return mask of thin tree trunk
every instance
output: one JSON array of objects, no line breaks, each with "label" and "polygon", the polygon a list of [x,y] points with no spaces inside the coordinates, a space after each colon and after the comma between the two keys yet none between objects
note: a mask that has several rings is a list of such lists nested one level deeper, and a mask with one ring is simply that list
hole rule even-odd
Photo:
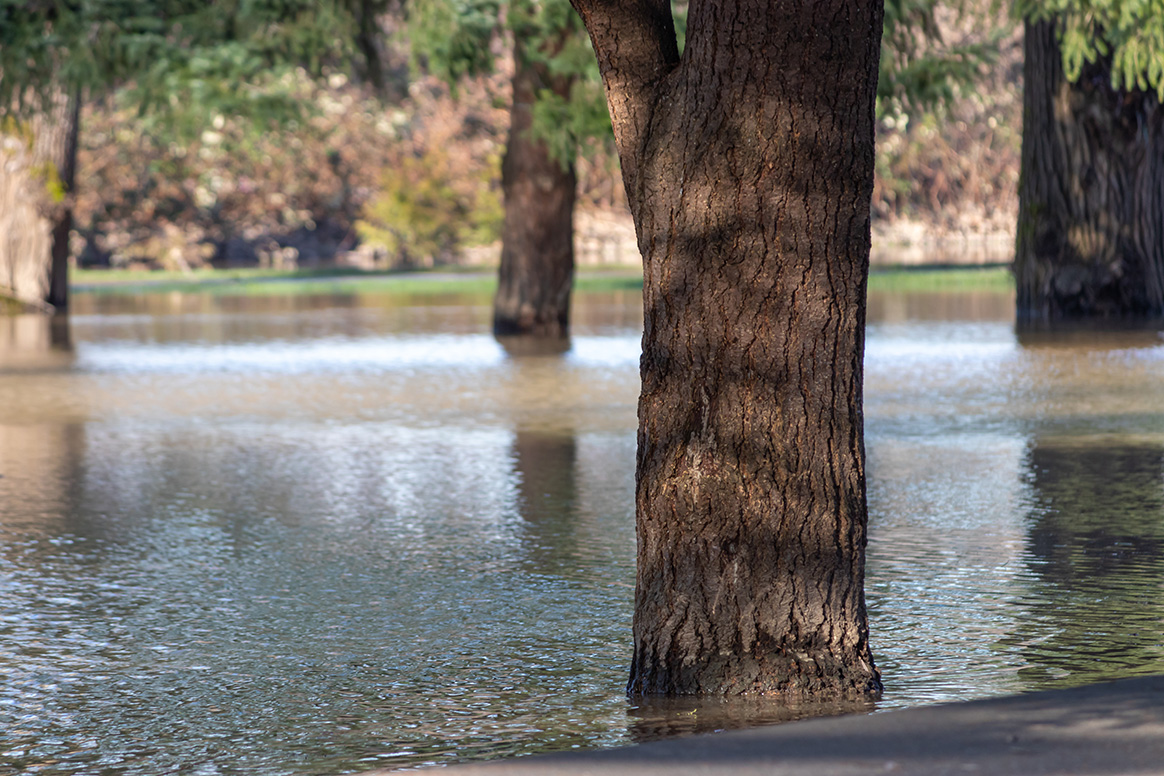
[{"label": "thin tree trunk", "polygon": [[386,73],[386,67],[381,47],[385,36],[379,25],[377,4],[372,0],[361,0],[356,8],[357,20],[356,44],[362,55],[362,61],[359,68],[365,80],[370,84],[377,95],[386,96],[388,83]]},{"label": "thin tree trunk", "polygon": [[551,75],[544,64],[530,60],[519,37],[515,42],[515,68],[509,138],[501,173],[505,208],[499,283],[494,302],[494,333],[500,336],[517,335],[559,338],[568,336],[570,298],[574,271],[573,216],[576,194],[576,177],[573,161],[564,162],[553,157],[545,143],[531,136],[532,108],[540,90],[549,89],[563,97],[568,97],[573,78]]},{"label": "thin tree trunk", "polygon": [[75,92],[68,95],[61,93],[54,95],[50,109],[39,115],[35,122],[34,155],[39,165],[52,179],[46,211],[46,216],[51,224],[52,246],[49,262],[49,281],[45,301],[59,311],[66,309],[68,304],[68,273],[69,239],[73,224],[73,197],[79,132],[80,106],[79,94]]},{"label": "thin tree trunk", "polygon": [[1086,66],[1077,84],[1066,81],[1054,21],[1025,23],[1024,64],[1024,123],[1015,267],[1019,324],[1093,318],[1128,318],[1164,315],[1164,112],[1155,96],[1144,92],[1122,92],[1112,89],[1109,63],[1102,61]]},{"label": "thin tree trunk", "polygon": [[668,3],[656,0],[617,3],[574,0],[592,36],[604,78],[644,266],[644,328],[636,488],[638,563],[630,694],[777,694],[789,697],[868,697],[881,689],[868,642],[864,576],[867,513],[863,446],[862,367],[873,157],[874,102],[882,5],[854,0],[691,2],[684,59],[678,60]]}]

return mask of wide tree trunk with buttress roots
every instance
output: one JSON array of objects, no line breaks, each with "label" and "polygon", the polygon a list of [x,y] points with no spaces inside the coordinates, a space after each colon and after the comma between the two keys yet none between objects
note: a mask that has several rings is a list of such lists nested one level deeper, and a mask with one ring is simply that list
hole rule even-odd
[{"label": "wide tree trunk with buttress roots", "polygon": [[533,118],[532,109],[540,90],[547,89],[568,98],[573,77],[551,74],[546,64],[529,57],[519,36],[515,44],[515,68],[509,137],[502,167],[502,184],[505,208],[499,281],[494,302],[494,333],[500,336],[521,335],[564,339],[568,334],[570,299],[574,272],[573,217],[577,186],[573,162],[554,158],[546,144],[531,133]]},{"label": "wide tree trunk with buttress roots", "polygon": [[863,698],[878,694],[881,683],[870,652],[863,587],[867,520],[862,403],[862,365],[873,163],[874,105],[881,25],[881,3],[858,0],[690,2],[685,52],[679,58],[669,3],[659,0],[573,0],[591,35],[607,91],[627,191],[644,264],[644,316],[636,487],[638,553],[633,662],[628,690],[632,695],[761,693],[796,698]]},{"label": "wide tree trunk with buttress roots", "polygon": [[68,301],[68,277],[69,237],[73,223],[72,197],[75,175],[79,124],[80,100],[75,94],[70,96],[58,91],[48,98],[48,109],[40,111],[19,128],[30,135],[31,141],[26,146],[20,138],[8,138],[0,150],[0,160],[5,166],[0,184],[0,280],[0,286],[20,301],[33,304],[45,303],[58,310],[66,309]]},{"label": "wide tree trunk with buttress roots", "polygon": [[1025,24],[1024,117],[1015,266],[1019,325],[1082,319],[1123,319],[1164,316],[1164,110],[1153,93],[1119,91],[1112,87],[1110,63],[1102,61],[1087,65],[1076,83],[1066,80],[1054,20]]}]

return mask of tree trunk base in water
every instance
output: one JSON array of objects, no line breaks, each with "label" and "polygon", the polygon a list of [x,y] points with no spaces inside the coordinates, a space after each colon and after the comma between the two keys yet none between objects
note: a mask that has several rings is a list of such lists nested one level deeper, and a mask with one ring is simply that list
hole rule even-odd
[{"label": "tree trunk base in water", "polygon": [[1054,21],[1026,22],[1023,147],[1015,262],[1017,316],[1020,325],[1084,319],[1129,319],[1164,316],[1164,153],[1164,111],[1154,94],[1113,90],[1109,63],[1102,61],[1086,65],[1077,84],[1066,81]]},{"label": "tree trunk base in water", "polygon": [[869,644],[864,585],[867,512],[863,444],[862,371],[874,156],[874,105],[882,14],[880,3],[851,0],[802,0],[781,4],[779,14],[761,0],[694,4],[681,59],[667,3],[576,0],[598,53],[644,268],[644,324],[636,484],[637,571],[630,695],[777,695],[791,699],[875,697],[881,686]]},{"label": "tree trunk base in water", "polygon": [[[747,655],[729,654],[716,656],[699,662],[674,668],[665,661],[635,659],[627,693],[632,696],[681,695],[710,695],[723,696],[750,695],[778,697],[792,701],[821,698],[856,701],[879,697],[882,690],[879,674],[874,671],[866,656],[857,651],[847,656],[790,655],[778,649],[771,654]],[[639,665],[648,662],[655,670],[640,670]]]},{"label": "tree trunk base in water", "polygon": [[552,75],[545,64],[529,58],[519,37],[515,44],[515,68],[509,137],[502,167],[502,184],[505,206],[499,283],[494,302],[493,331],[498,337],[527,336],[543,338],[564,338],[568,336],[570,299],[574,274],[573,217],[576,195],[576,176],[573,163],[555,159],[546,144],[532,135],[532,108],[539,91],[549,89],[560,96],[568,97],[573,78]]}]

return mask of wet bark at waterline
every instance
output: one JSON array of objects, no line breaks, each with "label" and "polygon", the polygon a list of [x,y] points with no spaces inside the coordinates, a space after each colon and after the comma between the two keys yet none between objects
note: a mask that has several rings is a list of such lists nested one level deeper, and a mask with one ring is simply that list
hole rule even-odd
[{"label": "wet bark at waterline", "polygon": [[881,684],[871,656],[863,591],[867,516],[863,442],[862,365],[873,163],[874,102],[881,23],[881,4],[838,0],[782,3],[778,13],[767,2],[691,3],[684,60],[678,57],[669,4],[656,0],[615,4],[574,0],[591,34],[604,80],[644,267],[644,329],[636,481],[638,555],[633,662],[628,690],[632,695],[743,694],[844,698],[875,696]]},{"label": "wet bark at waterline", "polygon": [[540,90],[547,89],[567,98],[573,78],[551,74],[545,64],[531,60],[519,39],[515,44],[515,68],[509,137],[502,168],[502,185],[505,205],[499,283],[494,302],[494,332],[500,336],[526,335],[559,339],[568,336],[570,299],[574,272],[573,219],[577,185],[573,162],[554,159],[546,144],[531,134],[532,107]]},{"label": "wet bark at waterline", "polygon": [[1083,319],[1120,319],[1164,316],[1164,111],[1154,94],[1113,90],[1109,63],[1102,61],[1085,66],[1077,84],[1066,81],[1054,22],[1025,23],[1024,118],[1015,268],[1019,325]]}]

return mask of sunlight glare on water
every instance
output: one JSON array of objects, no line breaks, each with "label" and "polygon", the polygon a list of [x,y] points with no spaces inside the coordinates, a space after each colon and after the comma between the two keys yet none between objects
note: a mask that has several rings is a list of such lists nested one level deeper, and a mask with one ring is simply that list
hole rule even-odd
[{"label": "sunlight glare on water", "polygon": [[[575,335],[565,355],[519,355],[488,335],[488,307],[445,300],[435,305],[371,298],[239,300],[192,297],[122,303],[79,296],[67,330],[34,316],[0,319],[0,774],[330,774],[629,743],[670,734],[782,719],[799,714],[764,704],[631,706],[624,696],[634,578],[633,479],[640,324],[637,295],[591,295],[577,299]],[[872,296],[865,390],[870,512],[868,594],[873,644],[887,687],[880,709],[981,697],[1164,670],[1164,348],[1157,332],[1015,336],[1006,294]]]}]

